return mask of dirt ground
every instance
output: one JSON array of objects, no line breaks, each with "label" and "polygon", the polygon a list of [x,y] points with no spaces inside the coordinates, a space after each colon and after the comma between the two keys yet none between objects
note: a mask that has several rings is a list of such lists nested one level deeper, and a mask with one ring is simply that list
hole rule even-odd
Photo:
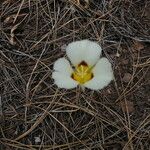
[{"label": "dirt ground", "polygon": [[[150,0],[1,0],[0,3],[0,98],[0,150],[97,150],[150,150]],[[94,91],[86,89],[84,92],[77,88],[70,90],[58,89],[51,77],[54,62],[59,58],[65,56],[65,48],[70,42],[83,39],[89,39],[93,41],[97,41],[103,48],[103,56],[107,57],[112,64],[115,78],[106,88],[98,91]]]}]

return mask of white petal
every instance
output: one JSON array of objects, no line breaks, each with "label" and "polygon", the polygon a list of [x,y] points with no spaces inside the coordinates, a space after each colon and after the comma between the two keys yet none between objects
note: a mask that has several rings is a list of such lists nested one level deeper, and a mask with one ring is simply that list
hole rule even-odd
[{"label": "white petal", "polygon": [[99,90],[103,88],[109,84],[112,79],[113,81],[113,77],[114,78],[111,64],[108,60],[107,58],[101,58],[97,63],[93,69],[93,75],[94,75],[93,79],[85,83],[84,86],[91,89],[95,90]]},{"label": "white petal", "polygon": [[85,61],[88,65],[93,66],[98,61],[101,54],[102,49],[101,48],[97,43],[92,41],[86,40],[80,40],[82,41],[78,41],[70,43],[66,48],[66,51],[67,55],[74,66],[78,65],[80,62]]},{"label": "white petal", "polygon": [[54,63],[54,67],[53,67],[55,71],[61,72],[59,73],[62,74],[62,73],[70,76],[73,71],[68,60],[64,58],[60,58]]},{"label": "white petal", "polygon": [[52,77],[55,81],[55,84],[60,88],[71,89],[77,87],[78,83],[69,76],[66,75],[59,72],[54,72],[52,73]]},{"label": "white petal", "polygon": [[61,58],[57,60],[54,64],[54,70],[55,70],[52,74],[52,78],[54,79],[55,83],[59,88],[63,88],[70,89],[75,87],[79,84],[76,81],[71,78],[71,75],[73,71],[73,69],[72,69],[68,60],[64,58]]}]

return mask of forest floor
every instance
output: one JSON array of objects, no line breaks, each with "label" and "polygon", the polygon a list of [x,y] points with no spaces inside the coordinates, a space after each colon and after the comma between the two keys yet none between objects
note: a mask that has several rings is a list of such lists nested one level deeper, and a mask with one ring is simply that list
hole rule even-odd
[{"label": "forest floor", "polygon": [[[0,145],[0,149],[5,150],[56,150],[60,149],[65,150],[127,150],[150,150],[150,0],[83,0],[1,0],[0,5]],[[103,48],[103,56],[107,57],[112,64],[115,78],[107,87],[99,91],[94,91],[86,89],[84,92],[77,88],[70,90],[60,89],[55,85],[51,76],[54,62],[59,58],[65,55],[65,48],[70,42],[83,39],[89,39],[93,41],[97,41]]]}]

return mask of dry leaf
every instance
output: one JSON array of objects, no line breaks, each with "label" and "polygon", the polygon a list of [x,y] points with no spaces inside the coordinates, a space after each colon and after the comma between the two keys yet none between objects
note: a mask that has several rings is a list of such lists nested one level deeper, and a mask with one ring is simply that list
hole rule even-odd
[{"label": "dry leaf", "polygon": [[128,82],[132,79],[132,75],[129,73],[125,73],[123,78],[122,81],[127,83]]},{"label": "dry leaf", "polygon": [[[15,18],[16,14],[13,14],[9,16],[4,19],[4,23],[10,24],[11,22],[12,24]],[[27,15],[27,13],[21,13],[23,14],[19,14],[18,17],[23,17]]]},{"label": "dry leaf", "polygon": [[121,101],[120,100],[119,105],[121,108],[123,112],[129,112],[130,113],[134,111],[134,106],[133,102],[129,101]]},{"label": "dry leaf", "polygon": [[111,89],[107,89],[107,93],[109,94],[113,94],[112,93]]},{"label": "dry leaf", "polygon": [[2,3],[3,5],[10,4],[14,3],[16,1],[14,0],[3,0]]},{"label": "dry leaf", "polygon": [[18,24],[14,25],[11,30],[10,36],[11,36],[9,40],[9,42],[13,45],[14,45],[16,44],[15,40],[15,36],[14,32],[20,24],[19,22]]},{"label": "dry leaf", "polygon": [[37,136],[38,137],[34,137],[35,141],[35,143],[40,143],[41,142],[41,138]]},{"label": "dry leaf", "polygon": [[134,51],[139,51],[143,49],[144,49],[144,45],[140,42],[136,41],[134,41],[133,46],[132,46]]},{"label": "dry leaf", "polygon": [[122,62],[122,64],[127,65],[129,62],[129,60],[127,59],[123,59]]},{"label": "dry leaf", "polygon": [[63,51],[67,51],[66,50],[67,45],[65,44],[64,43],[61,47],[62,52]]},{"label": "dry leaf", "polygon": [[76,0],[78,5],[80,5],[86,8],[90,7],[89,6],[89,2],[90,4],[89,0]]},{"label": "dry leaf", "polygon": [[120,57],[120,55],[117,51],[116,56],[116,57]]}]

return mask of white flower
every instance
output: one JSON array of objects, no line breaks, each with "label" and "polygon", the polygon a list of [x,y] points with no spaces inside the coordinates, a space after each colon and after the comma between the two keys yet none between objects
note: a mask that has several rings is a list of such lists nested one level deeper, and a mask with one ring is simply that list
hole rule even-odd
[{"label": "white flower", "polygon": [[98,90],[103,88],[109,84],[112,79],[113,81],[113,73],[111,65],[107,58],[100,58],[101,52],[102,50],[100,46],[95,42],[94,42],[87,40],[80,40],[82,41],[78,41],[70,43],[66,48],[66,53],[72,65],[72,67],[69,62],[66,58],[59,58],[54,64],[54,70],[55,70],[52,74],[52,78],[54,79],[55,83],[59,88],[63,88],[68,89],[74,88],[80,85],[93,90]]}]

